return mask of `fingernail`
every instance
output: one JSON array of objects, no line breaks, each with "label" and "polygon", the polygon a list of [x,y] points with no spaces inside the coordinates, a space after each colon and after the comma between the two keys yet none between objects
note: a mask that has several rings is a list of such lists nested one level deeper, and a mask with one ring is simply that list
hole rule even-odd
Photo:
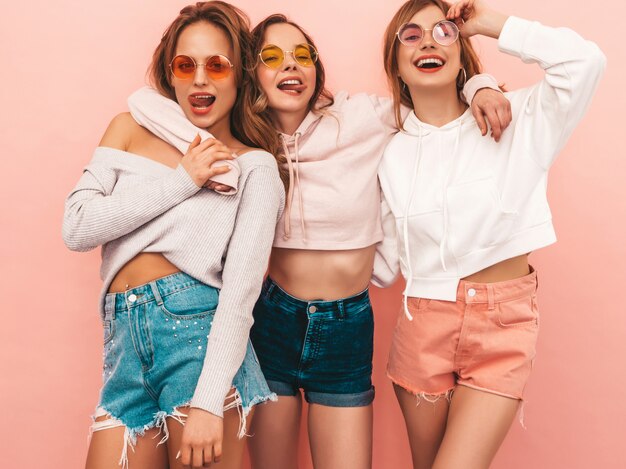
[{"label": "fingernail", "polygon": [[181,455],[181,451],[179,450],[175,458],[175,459],[179,459]]}]

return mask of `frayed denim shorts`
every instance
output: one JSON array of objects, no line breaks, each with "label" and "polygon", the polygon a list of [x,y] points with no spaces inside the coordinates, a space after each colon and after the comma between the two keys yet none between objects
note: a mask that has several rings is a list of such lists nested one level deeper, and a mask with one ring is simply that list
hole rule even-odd
[{"label": "frayed denim shorts", "polygon": [[368,290],[347,298],[333,301],[306,301],[291,296],[268,277],[264,283],[261,294],[253,311],[255,321],[251,331],[251,338],[260,361],[262,369],[271,390],[280,396],[294,396],[303,388],[306,402],[333,407],[357,407],[370,405],[375,397],[371,379],[372,371],[374,321]]},{"label": "frayed denim shorts", "polygon": [[[126,436],[131,445],[148,429],[156,427],[163,428],[166,416],[180,416],[176,408],[190,404],[203,366],[208,338],[219,298],[219,290],[203,283],[184,273],[176,273],[124,292],[107,294],[105,300],[103,385],[96,416],[109,414],[111,418],[109,422],[94,422],[93,431],[123,425],[126,429]],[[224,409],[240,406],[241,418],[240,437],[245,433],[245,419],[254,404],[276,398],[267,385],[250,341],[245,357],[233,380],[233,403]]]}]

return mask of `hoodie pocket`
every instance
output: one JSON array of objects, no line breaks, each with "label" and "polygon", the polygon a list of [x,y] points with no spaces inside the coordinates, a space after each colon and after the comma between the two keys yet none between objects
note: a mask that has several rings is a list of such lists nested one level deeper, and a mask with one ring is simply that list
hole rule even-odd
[{"label": "hoodie pocket", "polygon": [[458,258],[462,257],[472,252],[506,242],[511,236],[518,212],[503,210],[498,190],[492,177],[482,179],[452,186],[447,189],[447,197],[449,224],[448,233],[448,246],[453,255]]}]

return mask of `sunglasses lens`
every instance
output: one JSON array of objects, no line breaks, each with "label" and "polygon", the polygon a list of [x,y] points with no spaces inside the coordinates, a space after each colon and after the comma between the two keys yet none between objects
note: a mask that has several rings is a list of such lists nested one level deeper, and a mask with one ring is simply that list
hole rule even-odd
[{"label": "sunglasses lens", "polygon": [[433,33],[433,37],[436,42],[442,45],[446,46],[450,45],[456,41],[458,37],[459,33],[458,26],[457,28],[456,24],[450,21],[441,21],[434,26]]},{"label": "sunglasses lens", "polygon": [[219,55],[215,55],[208,58],[205,66],[207,74],[210,78],[215,79],[221,79],[226,78],[230,74],[231,70],[231,64],[229,60],[224,56]]},{"label": "sunglasses lens", "polygon": [[282,50],[278,47],[273,45],[265,46],[261,51],[260,56],[263,63],[267,66],[271,68],[278,68],[282,63],[284,59],[284,54]]},{"label": "sunglasses lens", "polygon": [[317,53],[314,48],[306,44],[300,44],[295,47],[294,53],[293,51],[295,61],[303,66],[307,66],[308,67],[313,66],[317,59]]},{"label": "sunglasses lens", "polygon": [[398,33],[399,40],[404,44],[408,46],[413,46],[420,42],[423,36],[423,31],[421,27],[413,23],[407,23],[401,27]]},{"label": "sunglasses lens", "polygon": [[189,79],[193,77],[195,72],[196,66],[194,61],[190,57],[182,55],[179,55],[174,58],[171,63],[171,69],[174,76],[180,79]]}]

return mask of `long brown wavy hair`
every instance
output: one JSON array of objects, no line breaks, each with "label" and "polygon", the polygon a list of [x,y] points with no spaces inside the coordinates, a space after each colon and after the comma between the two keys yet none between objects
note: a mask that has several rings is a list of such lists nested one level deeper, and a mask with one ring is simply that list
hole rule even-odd
[{"label": "long brown wavy hair", "polygon": [[[409,91],[400,78],[399,73],[397,56],[400,43],[396,34],[400,27],[411,19],[418,12],[432,4],[437,7],[446,15],[450,5],[442,0],[409,0],[400,7],[390,22],[385,32],[384,41],[384,67],[392,93],[396,124],[399,129],[404,129],[400,110],[402,104],[412,109],[413,105]],[[469,39],[459,36],[461,64],[465,70],[467,80],[477,74],[481,73],[482,67],[479,59]],[[457,93],[460,100],[462,100],[462,90],[465,82],[464,75],[460,71],[457,80]]]},{"label": "long brown wavy hair", "polygon": [[232,59],[236,85],[238,89],[237,97],[230,115],[230,126],[233,136],[246,145],[261,148],[275,156],[277,160],[283,182],[287,186],[289,176],[284,169],[285,158],[279,137],[270,118],[251,109],[244,95],[245,90],[257,87],[251,71],[257,58],[253,52],[249,18],[243,11],[228,3],[221,1],[206,1],[189,5],[183,8],[177,17],[165,31],[154,53],[148,73],[152,85],[163,95],[175,101],[176,97],[171,81],[169,65],[174,56],[178,39],[185,28],[199,22],[207,22],[221,29],[230,41],[234,55]]}]

